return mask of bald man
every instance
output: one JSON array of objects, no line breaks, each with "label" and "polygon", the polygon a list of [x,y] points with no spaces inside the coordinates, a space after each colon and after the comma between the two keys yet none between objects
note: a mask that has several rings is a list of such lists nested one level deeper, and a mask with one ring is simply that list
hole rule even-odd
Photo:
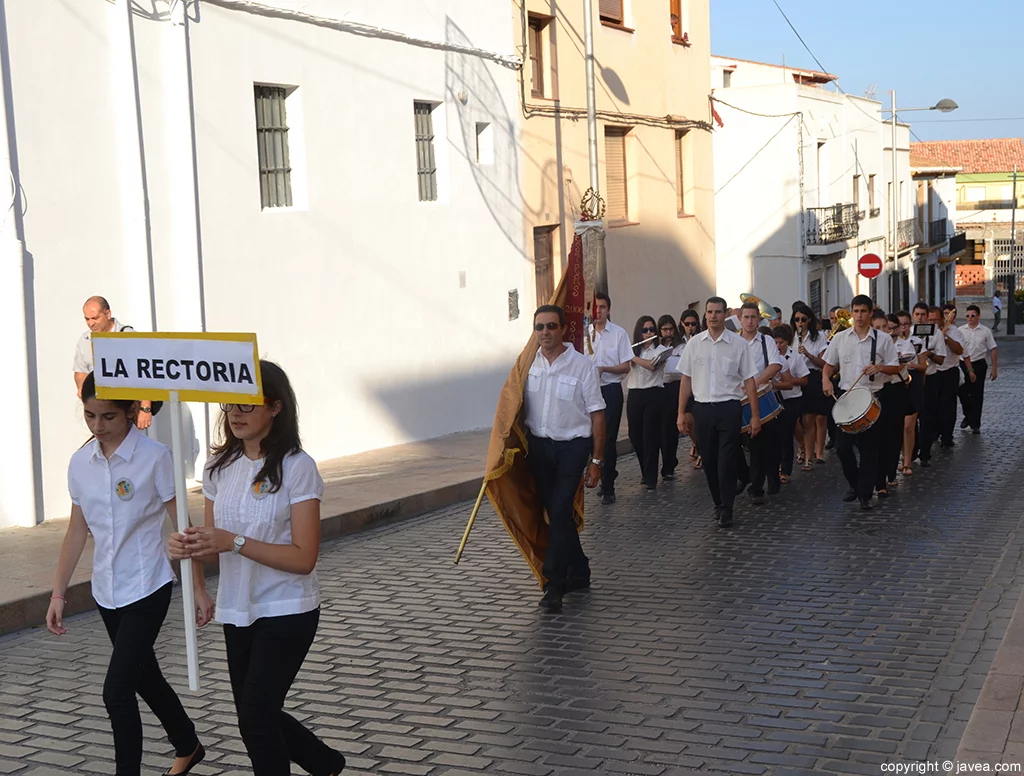
[{"label": "bald man", "polygon": [[[119,323],[112,315],[109,304],[105,298],[100,296],[91,296],[83,306],[83,315],[89,330],[80,337],[76,346],[73,364],[74,377],[79,398],[81,398],[82,384],[89,373],[93,371],[93,355],[91,341],[91,336],[93,332],[133,331],[133,327]],[[140,404],[140,410],[137,421],[138,428],[145,431],[152,423],[152,402],[143,400]]]}]

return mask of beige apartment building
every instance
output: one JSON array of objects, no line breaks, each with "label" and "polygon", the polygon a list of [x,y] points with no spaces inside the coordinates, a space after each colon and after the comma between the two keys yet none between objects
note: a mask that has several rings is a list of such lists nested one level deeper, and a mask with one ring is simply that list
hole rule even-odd
[{"label": "beige apartment building", "polygon": [[[615,321],[630,330],[639,314],[678,314],[712,294],[716,283],[711,114],[709,98],[710,68],[709,9],[707,0],[594,0],[594,39],[600,192],[606,203],[608,281]],[[518,45],[524,56],[520,96],[523,113],[520,168],[524,214],[524,243],[535,268],[535,295],[523,294],[524,312],[535,299],[543,303],[558,279],[572,243],[573,224],[589,184],[583,0],[513,0],[514,27],[523,33]]]}]

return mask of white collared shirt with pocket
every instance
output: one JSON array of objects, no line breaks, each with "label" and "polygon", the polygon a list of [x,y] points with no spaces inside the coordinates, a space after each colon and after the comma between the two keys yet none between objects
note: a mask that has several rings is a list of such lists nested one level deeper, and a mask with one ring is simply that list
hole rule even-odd
[{"label": "white collared shirt with pocket", "polygon": [[[590,328],[594,353],[591,357],[595,366],[600,367],[615,367],[628,362],[632,359],[633,354],[628,334],[624,328],[607,320],[604,332],[598,330],[592,324]],[[602,386],[617,383],[621,384],[625,380],[628,373],[617,374],[607,372],[600,374],[600,382]]]},{"label": "white collared shirt with pocket", "polygon": [[[877,393],[889,380],[889,376],[881,373],[875,375],[875,379],[871,381],[870,376],[860,379],[864,369],[871,363],[880,366],[897,366],[899,362],[896,347],[890,335],[871,328],[862,340],[853,326],[838,333],[834,336],[826,353],[825,359],[826,363],[840,368],[840,389],[847,392],[855,384]],[[874,360],[871,359],[873,341],[875,345]]]},{"label": "white collared shirt with pocket", "polygon": [[695,401],[703,404],[730,401],[741,401],[744,395],[743,385],[746,379],[755,379],[759,373],[745,341],[741,336],[725,329],[717,340],[713,339],[709,330],[702,331],[689,340],[680,358],[679,369],[683,375],[691,378],[691,392]]},{"label": "white collared shirt with pocket", "polygon": [[[810,376],[810,372],[806,358],[801,354],[791,349],[787,349],[785,354],[780,354],[780,358],[785,362],[782,371],[774,378],[777,383],[783,373],[788,371],[793,378],[804,378]],[[802,396],[802,386],[796,385],[792,388],[779,391],[783,399],[790,399]]]},{"label": "white collared shirt with pocket", "polygon": [[[78,373],[88,373],[93,371],[94,364],[90,330],[85,332],[78,340],[73,361],[73,372]],[[128,331],[135,331],[131,326],[122,324],[115,318],[112,319],[113,327],[111,331],[115,332]]]},{"label": "white collared shirt with pocket", "polygon": [[551,364],[539,349],[528,374],[524,400],[525,406],[523,416],[525,424],[534,436],[560,441],[593,436],[590,413],[606,408],[595,367],[589,359],[576,351],[571,343],[566,342],[564,352]]},{"label": "white collared shirt with pocket", "polygon": [[936,337],[941,338],[946,351],[946,357],[943,364],[937,366],[937,372],[945,372],[958,367],[962,359],[969,356],[965,340],[958,327],[954,325],[949,325],[945,333],[946,337],[960,344],[963,349],[963,354],[955,354],[949,347],[948,343],[946,343],[941,331],[937,331]]},{"label": "white collared shirt with pocket", "polygon": [[[282,485],[276,492],[269,492],[269,481],[253,482],[265,463],[262,459],[252,460],[243,455],[215,473],[208,466],[204,477],[203,494],[214,503],[214,520],[216,527],[268,544],[292,544],[291,509],[293,505],[310,500],[322,500],[324,485],[314,461],[304,450],[287,456],[282,463]],[[306,575],[285,572],[256,562],[239,554],[221,553],[215,617],[224,624],[247,627],[260,618],[300,614],[316,609],[320,603],[318,580],[315,570]]]},{"label": "white collared shirt with pocket", "polygon": [[972,362],[987,360],[989,351],[998,348],[991,329],[981,323],[972,329],[968,323],[959,328],[965,343],[965,354],[969,356]]},{"label": "white collared shirt with pocket", "polygon": [[[633,362],[628,377],[627,386],[628,390],[637,390],[651,388],[659,388],[664,386],[664,363],[652,371]],[[638,357],[647,360],[652,360],[661,353],[670,349],[666,346],[654,343],[642,348]]]},{"label": "white collared shirt with pocket", "polygon": [[68,472],[68,488],[73,503],[81,508],[95,544],[91,587],[94,599],[99,606],[106,609],[122,608],[149,596],[174,579],[162,530],[167,515],[165,503],[175,498],[172,455],[167,447],[147,437],[132,424],[126,437],[109,459],[104,457],[97,440],[93,439],[72,456]]}]

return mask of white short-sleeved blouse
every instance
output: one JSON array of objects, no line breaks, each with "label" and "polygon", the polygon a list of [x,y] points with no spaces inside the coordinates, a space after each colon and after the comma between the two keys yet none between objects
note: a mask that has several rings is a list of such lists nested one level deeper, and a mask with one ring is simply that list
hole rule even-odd
[{"label": "white short-sleeved blouse", "polygon": [[[254,483],[254,479],[263,466],[264,460],[252,460],[242,456],[214,474],[208,466],[204,479],[203,494],[214,503],[215,526],[260,542],[275,544],[290,544],[292,540],[291,525],[291,506],[311,499],[322,500],[324,485],[313,458],[301,451],[284,458],[281,488],[275,492],[269,492],[269,481]],[[306,576],[270,568],[240,555],[221,553],[215,616],[220,623],[246,627],[261,618],[304,613],[317,608],[320,602],[318,581],[315,570]]]}]

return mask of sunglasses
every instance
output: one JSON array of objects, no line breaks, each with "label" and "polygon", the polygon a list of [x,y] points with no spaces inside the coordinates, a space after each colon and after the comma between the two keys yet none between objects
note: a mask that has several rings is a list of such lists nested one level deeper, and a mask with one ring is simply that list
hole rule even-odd
[{"label": "sunglasses", "polygon": [[224,413],[230,413],[235,407],[242,413],[247,414],[253,412],[255,408],[255,405],[239,404],[221,403],[219,406]]},{"label": "sunglasses", "polygon": [[653,327],[643,327],[641,330],[642,333],[654,333],[658,330],[657,329]]},{"label": "sunglasses", "polygon": [[810,318],[803,316],[795,316],[794,320],[797,322],[809,322]]},{"label": "sunglasses", "polygon": [[537,332],[541,332],[546,329],[549,331],[553,331],[562,328],[560,324],[556,322],[549,322],[545,323],[534,323],[534,330]]},{"label": "sunglasses", "polygon": [[695,321],[686,321],[681,324],[685,327],[697,326],[697,322]]},{"label": "sunglasses", "polygon": [[967,313],[966,316],[968,318],[974,318],[978,317],[977,314],[973,313]]}]

